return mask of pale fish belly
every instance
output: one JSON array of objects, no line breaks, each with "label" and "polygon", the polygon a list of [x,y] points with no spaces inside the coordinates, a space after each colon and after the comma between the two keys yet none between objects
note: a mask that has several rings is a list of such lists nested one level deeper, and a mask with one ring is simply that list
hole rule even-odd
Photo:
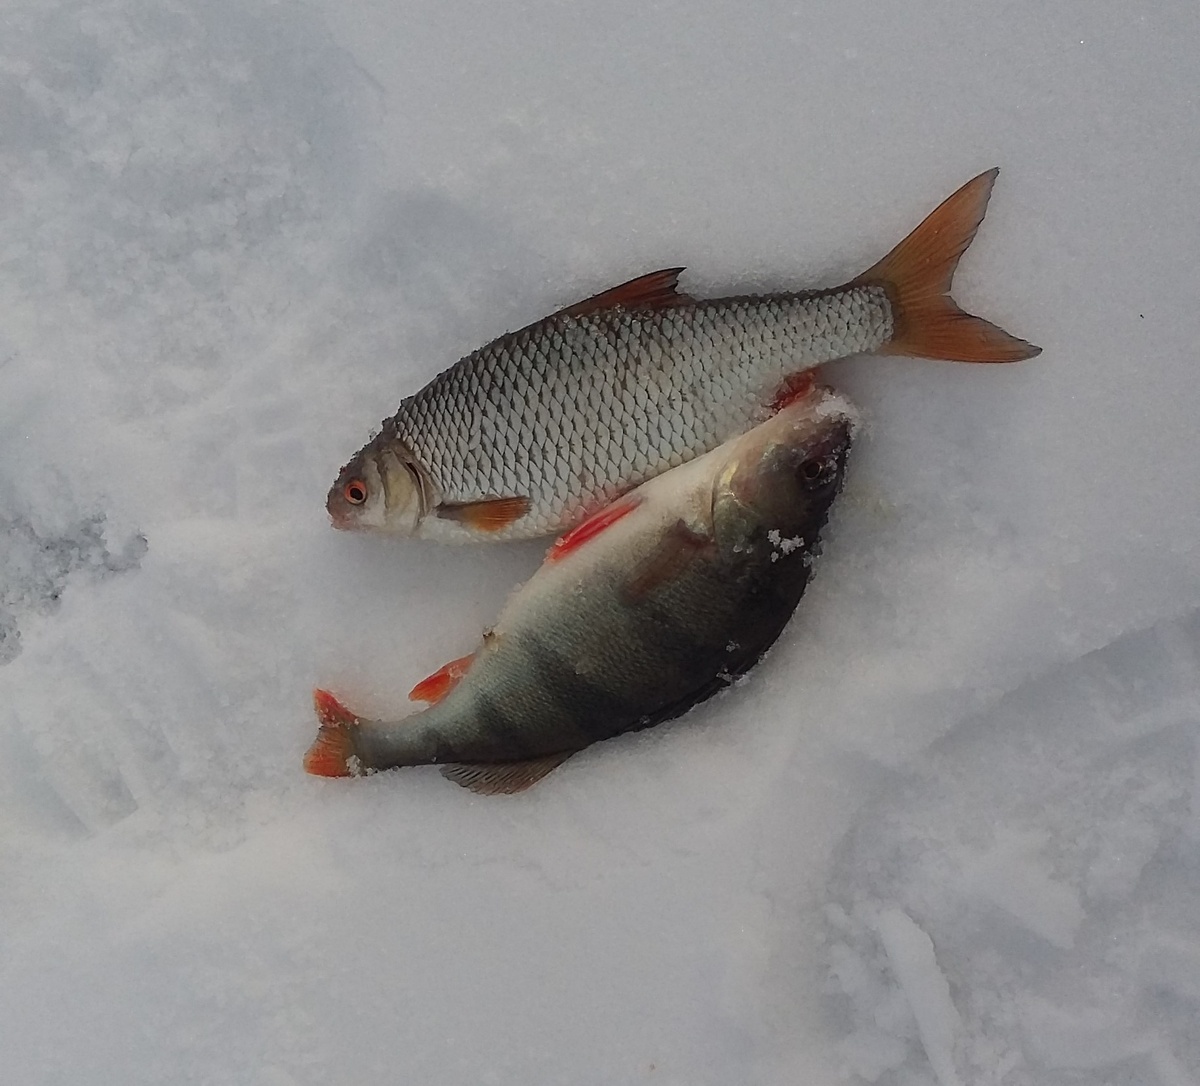
[{"label": "pale fish belly", "polygon": [[[558,532],[630,488],[715,447],[759,422],[785,377],[841,357],[877,349],[890,339],[893,329],[891,306],[883,286],[869,285],[837,291],[709,300],[653,312],[610,312],[580,317],[553,316],[481,348],[402,403],[393,421],[398,434],[425,467],[443,502],[454,503],[521,495],[531,500],[530,512],[491,537],[497,539],[527,538]],[[464,532],[456,523],[429,516],[419,534],[448,539]]]}]

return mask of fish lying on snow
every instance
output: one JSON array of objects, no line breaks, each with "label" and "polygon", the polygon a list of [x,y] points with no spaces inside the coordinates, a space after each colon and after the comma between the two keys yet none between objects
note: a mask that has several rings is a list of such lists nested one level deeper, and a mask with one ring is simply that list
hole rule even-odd
[{"label": "fish lying on snow", "polygon": [[321,729],[304,762],[309,773],[339,777],[398,766],[442,763],[445,776],[481,793],[515,792],[531,785],[573,753],[595,742],[679,716],[751,668],[782,632],[807,585],[819,534],[842,481],[850,441],[849,404],[823,390],[816,390],[751,431],[643,485],[559,538],[534,576],[514,593],[475,654],[447,665],[413,690],[413,698],[436,701],[430,708],[396,721],[368,720],[351,713],[325,690],[314,694]]},{"label": "fish lying on snow", "polygon": [[809,386],[800,375],[816,365],[863,351],[972,362],[1006,362],[1029,358],[1040,350],[959,309],[947,293],[957,264],[982,221],[997,169],[965,184],[880,262],[849,283],[830,289],[698,301],[677,290],[678,268],[652,273],[567,308],[521,330],[507,334],[456,363],[403,403],[378,434],[341,471],[326,502],[334,526],[459,542],[524,538],[560,532],[640,483],[705,452],[749,428]]}]

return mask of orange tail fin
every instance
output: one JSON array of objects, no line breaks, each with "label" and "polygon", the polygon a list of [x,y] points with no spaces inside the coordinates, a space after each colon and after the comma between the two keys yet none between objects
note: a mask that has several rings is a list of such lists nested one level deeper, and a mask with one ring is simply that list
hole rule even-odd
[{"label": "orange tail fin", "polygon": [[359,719],[341,704],[335,696],[325,690],[314,690],[314,707],[320,721],[318,736],[304,757],[304,768],[310,774],[331,777],[357,776],[352,728],[358,725]]},{"label": "orange tail fin", "polygon": [[847,286],[884,285],[892,305],[895,330],[890,342],[877,353],[969,362],[1012,362],[1035,357],[1041,349],[1013,336],[993,324],[961,310],[948,294],[958,262],[972,241],[984,217],[998,167],[974,178],[942,203],[922,223],[879,262]]}]

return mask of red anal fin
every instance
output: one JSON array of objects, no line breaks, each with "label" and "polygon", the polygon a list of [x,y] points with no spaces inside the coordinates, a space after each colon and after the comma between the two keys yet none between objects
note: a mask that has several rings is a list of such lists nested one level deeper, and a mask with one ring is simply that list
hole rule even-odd
[{"label": "red anal fin", "polygon": [[768,408],[770,412],[774,414],[810,396],[815,388],[815,378],[810,370],[787,376],[777,390]]},{"label": "red anal fin", "polygon": [[557,539],[551,547],[547,555],[547,562],[557,562],[580,547],[632,511],[641,503],[641,498],[630,496],[619,499],[595,512]]},{"label": "red anal fin", "polygon": [[555,315],[579,317],[613,309],[636,310],[655,310],[693,304],[694,298],[677,290],[678,278],[685,268],[669,268],[646,274],[564,308]]},{"label": "red anal fin", "polygon": [[695,531],[680,519],[665,533],[658,546],[641,564],[625,588],[625,595],[630,602],[639,602],[655,590],[673,580],[685,571],[689,564],[712,546],[711,539]]},{"label": "red anal fin", "polygon": [[961,310],[948,294],[959,260],[971,243],[983,219],[998,170],[994,168],[974,178],[944,201],[882,260],[846,286],[883,285],[891,302],[894,330],[892,338],[878,353],[967,362],[1012,362],[1030,358],[1040,353],[1040,349],[988,322]]},{"label": "red anal fin", "polygon": [[358,775],[354,763],[355,754],[352,729],[359,724],[359,718],[343,706],[336,697],[327,691],[316,689],[314,693],[314,705],[320,724],[317,737],[304,757],[304,768],[310,774],[331,777],[344,777]]},{"label": "red anal fin", "polygon": [[410,700],[420,701],[435,704],[443,699],[457,684],[466,673],[474,659],[474,653],[449,662],[413,687],[409,694]]},{"label": "red anal fin", "polygon": [[436,512],[439,517],[457,521],[479,531],[490,532],[502,530],[528,513],[531,507],[530,498],[522,496],[490,498],[468,503],[449,503],[438,506]]},{"label": "red anal fin", "polygon": [[511,794],[523,791],[536,783],[572,755],[574,751],[565,751],[526,761],[518,762],[471,764],[447,764],[441,770],[442,776],[478,794],[490,795],[499,794]]}]

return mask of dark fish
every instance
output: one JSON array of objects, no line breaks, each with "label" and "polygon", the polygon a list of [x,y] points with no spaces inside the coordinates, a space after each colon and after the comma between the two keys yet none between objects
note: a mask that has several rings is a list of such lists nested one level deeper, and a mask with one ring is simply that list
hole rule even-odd
[{"label": "dark fish", "polygon": [[846,402],[817,389],[746,434],[645,484],[596,514],[555,543],[541,568],[510,600],[474,656],[455,661],[413,689],[414,698],[436,701],[430,708],[397,721],[364,720],[323,690],[314,696],[321,727],[304,763],[310,773],[335,777],[416,764],[442,764],[444,775],[478,792],[518,792],[587,745],[680,715],[752,668],[786,626],[808,582],[819,534],[841,484],[851,439]]}]

